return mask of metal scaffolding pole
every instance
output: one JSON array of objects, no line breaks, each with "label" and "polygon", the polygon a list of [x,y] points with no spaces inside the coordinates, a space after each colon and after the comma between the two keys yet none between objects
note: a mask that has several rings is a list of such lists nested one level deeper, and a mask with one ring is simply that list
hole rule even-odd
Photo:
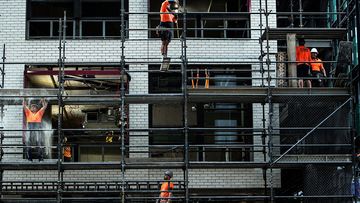
[{"label": "metal scaffolding pole", "polygon": [[121,181],[122,179],[121,186],[121,202],[124,203],[126,202],[126,198],[125,189],[126,185],[125,178],[125,165],[126,167],[125,158],[125,149],[126,151],[125,142],[125,90],[125,80],[123,76],[125,75],[125,4],[124,0],[121,0],[121,31],[120,30],[121,36],[121,62],[120,60],[121,68],[121,78],[120,76],[121,84],[121,110],[121,117],[120,119],[122,124],[120,134],[121,132]]},{"label": "metal scaffolding pole", "polygon": [[[265,23],[266,37],[265,36],[266,44],[266,58],[267,74],[268,72],[267,79],[267,92],[268,114],[268,130],[267,134],[268,138],[268,147],[269,163],[271,163],[273,158],[273,116],[274,112],[273,111],[272,94],[271,82],[272,80],[270,71],[269,73],[271,62],[270,56],[269,29],[270,29],[269,24],[269,16],[271,11],[268,10],[268,0],[265,0],[265,17],[266,25]],[[274,202],[273,175],[273,170],[270,164],[270,181],[269,179],[270,185],[270,202],[272,203]]]},{"label": "metal scaffolding pole", "polygon": [[3,50],[2,63],[3,61],[1,72],[2,77],[1,80],[1,88],[4,88],[4,85],[5,71],[6,55],[6,46],[7,45],[3,44]]},{"label": "metal scaffolding pole", "polygon": [[[264,10],[262,7],[262,0],[260,0],[259,3],[260,8],[259,9],[259,18],[260,24],[259,22],[260,32],[259,38],[260,52],[259,61],[261,77],[261,84],[263,88],[265,86],[264,81],[264,73],[265,73],[263,60],[265,55],[263,47],[263,40],[261,37],[263,33],[263,16]],[[262,127],[263,129],[261,138],[263,147],[262,146],[263,158],[264,162],[266,162],[267,158],[267,154],[266,147],[265,142],[266,144],[266,138],[267,134],[266,133],[266,129],[265,106],[265,102],[261,103],[262,109]],[[267,195],[267,171],[266,167],[263,167],[262,170],[263,174],[264,186],[264,195]],[[268,202],[268,199],[265,199],[265,202]]]},{"label": "metal scaffolding pole", "polygon": [[184,173],[185,193],[185,203],[189,203],[189,170],[188,172],[189,166],[189,136],[188,115],[188,100],[187,79],[188,81],[187,74],[187,67],[188,63],[187,58],[187,24],[187,9],[186,0],[184,0],[183,3],[183,31],[181,36],[182,54],[181,58],[182,62],[182,85],[183,99],[184,97],[183,104],[183,114],[184,120],[183,118],[184,136],[184,152],[185,150],[184,157]]},{"label": "metal scaffolding pole", "polygon": [[59,57],[58,61],[59,65],[58,81],[59,85],[58,90],[58,127],[57,131],[58,135],[57,144],[57,170],[58,174],[57,189],[57,202],[60,203],[62,202],[62,184],[63,180],[62,163],[62,135],[63,131],[62,131],[63,109],[63,103],[64,81],[64,71],[66,55],[65,56],[66,38],[66,10],[64,13],[64,19],[59,19]]},{"label": "metal scaffolding pole", "polygon": [[[3,89],[4,87],[5,68],[5,62],[6,58],[5,51],[5,43],[3,46],[3,53],[2,60],[4,64],[2,66],[1,73],[2,77],[1,80],[1,84],[0,89]],[[4,154],[3,147],[4,133],[2,130],[0,133],[0,164],[3,160],[3,156]],[[4,202],[1,200],[3,195],[3,193],[2,195],[3,187],[3,180],[4,170],[0,168],[0,202]],[[0,125],[1,123],[0,129],[3,129],[4,127],[3,118],[4,120],[4,105],[2,102],[0,105]]]}]

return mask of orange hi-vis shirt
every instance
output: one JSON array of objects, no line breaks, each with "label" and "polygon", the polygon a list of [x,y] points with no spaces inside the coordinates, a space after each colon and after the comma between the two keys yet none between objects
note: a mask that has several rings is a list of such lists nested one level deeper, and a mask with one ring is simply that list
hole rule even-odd
[{"label": "orange hi-vis shirt", "polygon": [[162,183],[160,191],[161,191],[160,196],[162,198],[169,198],[170,196],[170,191],[168,190],[173,190],[174,188],[174,184],[170,182],[166,182]]},{"label": "orange hi-vis shirt", "polygon": [[317,59],[311,61],[318,62],[316,63],[311,63],[311,70],[315,72],[321,72],[321,71],[324,67],[322,61],[322,60],[317,58]]},{"label": "orange hi-vis shirt", "polygon": [[163,2],[161,6],[160,12],[165,14],[160,14],[161,23],[162,22],[173,22],[175,17],[174,16],[173,14],[169,14],[167,8],[170,4],[167,0]]},{"label": "orange hi-vis shirt", "polygon": [[64,157],[71,158],[71,147],[70,146],[66,146],[64,149]]},{"label": "orange hi-vis shirt", "polygon": [[298,65],[303,64],[309,64],[304,62],[307,62],[312,61],[311,56],[311,54],[310,49],[302,45],[296,47],[296,61],[298,61]]},{"label": "orange hi-vis shirt", "polygon": [[26,119],[27,123],[40,123],[42,122],[42,118],[44,114],[45,110],[46,109],[41,109],[35,113],[31,112],[30,109],[26,108],[25,107],[25,111]]}]

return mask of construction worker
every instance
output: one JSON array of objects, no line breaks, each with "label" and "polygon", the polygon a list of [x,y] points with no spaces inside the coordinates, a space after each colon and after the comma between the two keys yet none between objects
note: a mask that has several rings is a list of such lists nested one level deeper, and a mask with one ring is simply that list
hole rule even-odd
[{"label": "construction worker", "polygon": [[70,144],[67,143],[67,137],[64,138],[64,143],[65,145],[63,155],[64,153],[64,161],[66,162],[70,162],[71,160],[72,155],[71,154],[71,148]]},{"label": "construction worker", "polygon": [[298,86],[301,88],[305,87],[304,86],[304,80],[309,88],[311,88],[312,87],[310,78],[308,77],[311,77],[310,68],[309,62],[311,61],[311,56],[310,49],[306,47],[305,46],[305,40],[300,38],[299,41],[299,46],[296,47],[296,54],[297,68]]},{"label": "construction worker", "polygon": [[37,104],[32,104],[31,103],[30,108],[26,105],[26,101],[24,99],[23,104],[23,106],[26,118],[27,128],[27,129],[31,131],[26,133],[25,136],[25,140],[24,140],[26,148],[26,157],[29,161],[33,161],[32,160],[31,146],[35,144],[38,152],[39,160],[40,161],[44,160],[43,159],[44,153],[44,135],[43,131],[32,131],[33,130],[41,130],[42,128],[42,120],[43,116],[48,104],[44,99],[41,99],[41,103],[42,105],[41,109]]},{"label": "construction worker", "polygon": [[167,57],[168,50],[168,46],[171,40],[173,34],[174,22],[177,23],[177,19],[175,15],[174,15],[177,5],[176,1],[174,0],[165,0],[162,4],[160,10],[161,14],[160,15],[160,25],[159,25],[161,29],[167,29],[160,32],[160,36],[162,41],[161,50],[161,51],[163,58]]},{"label": "construction worker", "polygon": [[322,60],[318,58],[318,51],[316,48],[312,48],[311,51],[311,56],[312,60],[311,67],[312,76],[317,78],[315,79],[313,79],[313,86],[318,87],[324,86],[323,85],[323,83],[320,77],[327,77],[326,75],[326,71],[323,65]]},{"label": "construction worker", "polygon": [[174,185],[170,181],[173,176],[173,172],[169,170],[166,170],[164,174],[164,180],[166,180],[162,183],[160,191],[159,199],[157,199],[156,203],[171,203],[171,197],[173,196],[171,190],[175,189],[174,188]]}]

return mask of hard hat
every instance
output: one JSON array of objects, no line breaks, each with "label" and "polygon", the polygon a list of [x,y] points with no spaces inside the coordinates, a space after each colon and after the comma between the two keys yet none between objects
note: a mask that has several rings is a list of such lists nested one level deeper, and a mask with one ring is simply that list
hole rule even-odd
[{"label": "hard hat", "polygon": [[311,53],[318,53],[318,50],[316,48],[312,48],[311,51]]},{"label": "hard hat", "polygon": [[175,0],[167,0],[170,2],[175,2]]},{"label": "hard hat", "polygon": [[171,179],[173,176],[173,172],[169,170],[165,171],[164,175],[169,176]]}]

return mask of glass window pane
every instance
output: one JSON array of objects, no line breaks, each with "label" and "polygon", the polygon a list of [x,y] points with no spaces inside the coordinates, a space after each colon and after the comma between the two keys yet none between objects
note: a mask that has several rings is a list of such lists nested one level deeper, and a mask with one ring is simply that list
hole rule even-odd
[{"label": "glass window pane", "polygon": [[[73,33],[74,29],[73,28],[73,22],[67,22],[66,33],[67,38],[72,38],[74,34]],[[54,37],[58,37],[59,35],[59,23],[57,22],[53,22],[53,35]]]},{"label": "glass window pane", "polygon": [[117,1],[113,2],[82,2],[82,16],[85,17],[120,17],[121,1]]},{"label": "glass window pane", "polygon": [[120,37],[120,35],[121,23],[119,22],[106,22],[106,29],[105,33],[106,37]]},{"label": "glass window pane", "polygon": [[224,30],[213,30],[215,29],[224,28],[224,21],[222,20],[217,20],[205,19],[207,20],[203,20],[203,26],[204,30],[203,33],[204,33],[203,37],[206,38],[224,38]]},{"label": "glass window pane", "polygon": [[82,162],[102,162],[102,152],[101,148],[97,147],[81,147],[80,150],[80,154],[79,161]]},{"label": "glass window pane", "polygon": [[105,147],[104,150],[104,162],[116,161],[120,161],[121,159],[121,154],[120,147]]},{"label": "glass window pane", "polygon": [[38,17],[44,17],[59,18],[64,16],[64,11],[66,11],[67,18],[68,17],[73,17],[73,2],[71,1],[65,2],[43,1],[41,2],[37,1],[35,2],[31,2],[30,5],[31,6],[29,15],[31,18]]},{"label": "glass window pane", "polygon": [[50,35],[50,22],[30,22],[29,25],[29,36],[32,37],[49,37]]},{"label": "glass window pane", "polygon": [[93,22],[85,21],[83,22],[82,23],[82,36],[103,36],[103,26],[102,22]]},{"label": "glass window pane", "polygon": [[208,161],[223,161],[227,160],[225,158],[225,149],[208,148],[206,148],[205,151],[205,160]]}]

